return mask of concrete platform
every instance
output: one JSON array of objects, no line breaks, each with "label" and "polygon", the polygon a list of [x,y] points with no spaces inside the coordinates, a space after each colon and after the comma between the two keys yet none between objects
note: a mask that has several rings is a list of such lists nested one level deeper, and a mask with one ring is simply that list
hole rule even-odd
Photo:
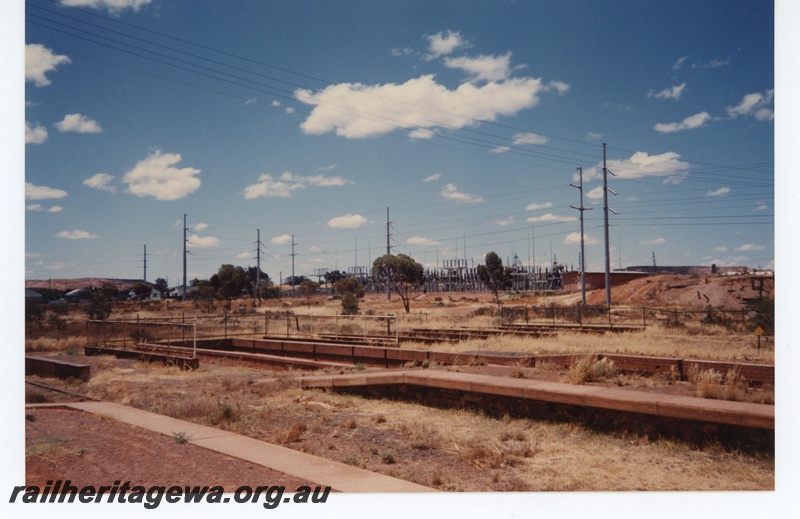
[{"label": "concrete platform", "polygon": [[437,492],[434,489],[370,471],[218,429],[189,422],[110,402],[82,402],[49,405],[53,407],[64,407],[76,409],[111,418],[118,421],[169,436],[179,432],[184,434],[192,444],[273,469],[295,477],[314,482],[340,492],[370,492],[375,493],[398,492]]},{"label": "concrete platform", "polygon": [[663,394],[614,388],[578,385],[428,369],[371,374],[310,376],[302,378],[302,388],[335,388],[377,385],[406,385],[455,390],[470,393],[503,396],[608,410],[720,424],[741,426],[759,429],[775,430],[775,409],[774,405],[758,404]]}]

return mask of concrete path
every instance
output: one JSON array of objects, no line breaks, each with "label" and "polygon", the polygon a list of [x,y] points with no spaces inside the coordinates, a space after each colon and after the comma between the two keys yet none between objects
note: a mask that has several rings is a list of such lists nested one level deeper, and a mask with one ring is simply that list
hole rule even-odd
[{"label": "concrete path", "polygon": [[99,415],[169,436],[179,433],[184,434],[192,444],[273,469],[283,473],[325,486],[331,486],[333,490],[343,492],[436,492],[434,489],[330,460],[211,427],[201,425],[110,402],[82,402],[61,404],[57,406],[73,408]]}]

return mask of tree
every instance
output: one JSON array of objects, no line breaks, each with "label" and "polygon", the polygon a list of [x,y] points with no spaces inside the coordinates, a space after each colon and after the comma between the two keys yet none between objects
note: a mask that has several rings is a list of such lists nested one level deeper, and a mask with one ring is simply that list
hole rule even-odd
[{"label": "tree", "polygon": [[358,299],[353,293],[347,292],[342,297],[341,301],[342,311],[343,315],[357,315],[359,312],[359,304]]},{"label": "tree", "polygon": [[166,298],[169,291],[169,287],[168,282],[165,278],[157,278],[155,281],[155,286],[158,291],[162,294],[162,298]]},{"label": "tree", "polygon": [[498,307],[502,307],[499,297],[500,290],[505,290],[511,287],[511,268],[503,266],[502,260],[496,253],[492,251],[485,256],[485,265],[479,265],[477,269],[477,274],[479,278],[494,294]]},{"label": "tree", "polygon": [[147,299],[151,295],[152,291],[152,287],[146,283],[141,282],[134,285],[132,289],[137,299],[142,300]]},{"label": "tree", "polygon": [[338,282],[347,278],[347,274],[343,273],[338,270],[334,270],[324,274],[324,278],[326,285],[339,283]]},{"label": "tree", "polygon": [[346,277],[336,282],[334,286],[336,293],[342,296],[349,293],[357,297],[364,297],[364,290],[358,280],[352,277]]},{"label": "tree", "polygon": [[196,290],[188,292],[187,296],[196,301],[202,301],[206,303],[206,308],[209,312],[213,309],[214,301],[217,292],[209,280],[203,280],[193,279],[190,285],[196,287]]},{"label": "tree", "polygon": [[[248,267],[246,271],[249,283],[246,289],[248,294],[255,298],[261,299],[261,292],[264,286],[270,284],[270,279],[268,275],[257,267]],[[262,286],[256,286],[260,282]],[[260,276],[258,275],[260,270]]]},{"label": "tree", "polygon": [[319,291],[319,284],[313,281],[306,279],[299,285],[298,289],[298,293],[302,296],[306,297],[308,303],[310,304],[310,300],[311,296]]},{"label": "tree", "polygon": [[414,289],[422,285],[425,280],[423,266],[409,256],[402,254],[395,255],[387,254],[374,260],[372,268],[372,275],[382,281],[388,283],[392,290],[396,292],[401,298],[406,313],[410,312],[410,295]]},{"label": "tree", "polygon": [[86,307],[86,311],[90,320],[105,320],[112,314],[112,306],[111,301],[115,299],[119,296],[119,290],[114,286],[108,283],[103,283],[100,289],[91,289],[88,306]]},{"label": "tree", "polygon": [[222,264],[217,274],[211,277],[210,281],[221,297],[226,300],[228,310],[233,299],[239,296],[246,290],[249,285],[249,280],[246,272],[242,267],[229,264]]}]

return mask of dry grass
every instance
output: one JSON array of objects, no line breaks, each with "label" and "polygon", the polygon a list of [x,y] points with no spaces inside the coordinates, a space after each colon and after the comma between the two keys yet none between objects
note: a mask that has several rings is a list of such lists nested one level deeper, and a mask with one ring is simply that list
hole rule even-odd
[{"label": "dry grass", "polygon": [[564,378],[565,382],[578,385],[603,380],[615,378],[618,374],[613,362],[605,357],[598,360],[595,355],[588,355],[579,358],[572,362]]}]

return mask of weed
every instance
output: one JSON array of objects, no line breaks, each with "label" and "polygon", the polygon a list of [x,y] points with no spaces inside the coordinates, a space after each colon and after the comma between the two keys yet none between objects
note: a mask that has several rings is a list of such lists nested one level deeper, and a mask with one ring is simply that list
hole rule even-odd
[{"label": "weed", "polygon": [[396,463],[396,460],[394,454],[390,452],[384,452],[381,457],[381,461],[385,464],[392,464]]},{"label": "weed", "polygon": [[364,468],[366,464],[357,454],[353,453],[346,456],[342,461],[347,464],[355,467]]},{"label": "weed", "polygon": [[598,380],[608,379],[616,377],[617,371],[612,361],[605,357],[597,361],[593,355],[580,357],[580,358],[572,362],[566,375],[566,381],[571,384],[579,385]]},{"label": "weed", "polygon": [[172,435],[173,440],[178,444],[183,444],[188,443],[189,439],[189,438],[186,433],[187,432],[173,432]]},{"label": "weed", "polygon": [[378,424],[384,423],[387,421],[385,416],[382,414],[380,414],[375,417],[375,423]]},{"label": "weed", "polygon": [[301,441],[303,434],[307,431],[307,427],[304,423],[296,421],[287,427],[276,436],[279,443],[284,444]]}]

